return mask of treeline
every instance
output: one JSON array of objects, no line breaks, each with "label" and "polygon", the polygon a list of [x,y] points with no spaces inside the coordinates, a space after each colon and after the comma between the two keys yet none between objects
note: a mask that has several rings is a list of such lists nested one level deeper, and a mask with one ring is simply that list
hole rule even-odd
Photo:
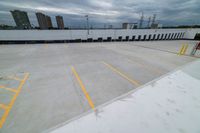
[{"label": "treeline", "polygon": [[178,26],[167,26],[163,27],[163,29],[176,28],[200,28],[200,25],[180,25]]}]

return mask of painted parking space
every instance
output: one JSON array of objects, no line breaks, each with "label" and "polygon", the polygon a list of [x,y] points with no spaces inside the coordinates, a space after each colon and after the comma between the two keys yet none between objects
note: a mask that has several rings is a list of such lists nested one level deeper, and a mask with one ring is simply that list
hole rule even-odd
[{"label": "painted parking space", "polygon": [[163,74],[166,73],[158,70],[159,71],[157,71],[153,69],[147,64],[145,65],[144,63],[143,65],[136,63],[138,62],[130,61],[130,59],[122,59],[124,60],[118,59],[120,60],[107,61],[105,62],[109,62],[109,63],[114,69],[119,70],[123,74],[127,76],[125,78],[129,80],[131,82],[133,81],[137,83],[132,83],[137,87],[142,85],[156,78],[161,76],[163,72]]},{"label": "painted parking space", "polygon": [[92,100],[85,87],[80,77],[74,67],[72,65],[71,69],[73,73],[76,78],[79,85],[80,85],[81,89],[84,94],[86,99],[87,99],[89,106],[90,104],[91,109],[95,109],[95,106]]},{"label": "painted parking space", "polygon": [[102,63],[112,70],[114,72],[118,74],[123,77],[123,78],[127,80],[131,83],[137,87],[138,87],[142,84],[138,83],[140,82],[134,79],[131,79],[127,74],[123,73],[123,72],[112,65],[104,61]]},{"label": "painted parking space", "polygon": [[[138,63],[133,61],[129,63],[129,59],[123,59],[123,61],[116,61],[118,62],[117,66],[115,61],[109,61],[111,62],[106,61],[94,62],[84,63],[76,65],[77,70],[75,72],[79,71],[79,75],[82,79],[80,84],[84,84],[84,88],[88,88],[87,89],[90,95],[90,99],[94,99],[92,103],[97,105],[97,106],[102,104],[106,101],[110,101],[111,100],[115,97],[122,94],[127,92],[144,84],[144,83],[152,80],[152,76],[155,78],[159,76],[160,73],[158,71],[149,69],[148,67],[144,67],[144,65],[142,69],[140,63],[137,67],[132,64],[138,65]],[[147,78],[143,81],[142,79],[138,77],[138,73],[140,73]],[[124,67],[120,67],[120,64],[125,64]],[[154,75],[155,72],[158,75]]]},{"label": "painted parking space", "polygon": [[0,89],[4,89],[13,93],[15,93],[12,96],[12,97],[9,103],[8,104],[0,103],[0,108],[4,110],[4,112],[2,116],[1,115],[0,123],[0,127],[1,129],[6,121],[7,117],[8,117],[11,110],[16,100],[22,89],[22,88],[29,76],[29,73],[25,73],[24,76],[24,78],[22,79],[16,78],[18,77],[12,78],[8,77],[7,79],[16,80],[20,82],[18,87],[16,88],[11,88],[4,86],[0,86]]},{"label": "painted parking space", "polygon": [[[120,70],[114,71],[107,66],[102,62],[89,62],[91,63],[87,63],[79,64],[75,65],[76,70],[76,74],[77,72],[80,78],[81,76],[81,82],[83,83],[75,83],[78,84],[84,84],[84,89],[85,87],[89,95],[91,100],[94,105],[98,106],[102,104],[106,101],[112,100],[113,98],[129,91],[133,89],[138,87],[140,85],[139,81],[135,81],[134,79],[129,78],[127,74],[125,74],[121,71]],[[93,108],[90,104],[90,100],[87,99],[89,105],[90,105],[91,109]],[[109,63],[107,62],[107,64],[111,64]],[[75,75],[74,73],[73,77]],[[84,93],[84,91],[81,92]],[[83,86],[83,85],[79,85],[82,86]]]}]

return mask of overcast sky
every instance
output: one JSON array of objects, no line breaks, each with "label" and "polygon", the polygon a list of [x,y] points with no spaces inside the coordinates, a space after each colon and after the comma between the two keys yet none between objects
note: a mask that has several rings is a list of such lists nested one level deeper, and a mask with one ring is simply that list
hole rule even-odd
[{"label": "overcast sky", "polygon": [[88,14],[89,15],[90,25],[93,25],[95,27],[102,27],[106,24],[107,25],[112,24],[116,26],[123,22],[137,22],[140,18],[142,12],[144,12],[145,20],[146,21],[149,19],[147,18],[154,15],[152,14],[157,14],[156,20],[164,25],[171,25],[194,24],[200,24],[200,0],[0,0],[0,24],[15,25],[14,21],[9,11],[11,10],[18,9],[28,12],[29,20],[30,18],[31,23],[37,26],[38,24],[36,19],[35,12],[42,12],[48,15],[52,18],[53,25],[56,26],[55,15],[62,15],[64,19],[65,26],[85,27],[86,23],[86,20],[84,16]]}]

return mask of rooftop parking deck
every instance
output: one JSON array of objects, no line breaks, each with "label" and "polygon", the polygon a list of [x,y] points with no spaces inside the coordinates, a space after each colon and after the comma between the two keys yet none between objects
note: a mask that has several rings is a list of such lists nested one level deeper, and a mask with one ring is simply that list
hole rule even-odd
[{"label": "rooftop parking deck", "polygon": [[[200,57],[198,52],[195,57],[189,55],[196,41],[186,41],[180,40],[178,41],[160,41],[138,42],[120,42],[98,43],[79,43],[57,44],[45,44],[11,45],[0,45],[0,125],[1,127],[0,132],[5,133],[15,133],[16,131],[22,133],[36,133],[45,131],[59,124],[71,119],[98,106],[134,89],[177,68],[178,67],[193,61]],[[183,44],[188,44],[189,46],[186,52],[186,55],[177,55]]]}]

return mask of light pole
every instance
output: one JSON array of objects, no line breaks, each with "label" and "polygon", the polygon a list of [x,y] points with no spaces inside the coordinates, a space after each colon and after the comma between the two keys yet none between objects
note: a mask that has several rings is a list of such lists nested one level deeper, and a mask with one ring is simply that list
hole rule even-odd
[{"label": "light pole", "polygon": [[87,15],[85,15],[87,23],[87,32],[89,36],[89,16]]}]

